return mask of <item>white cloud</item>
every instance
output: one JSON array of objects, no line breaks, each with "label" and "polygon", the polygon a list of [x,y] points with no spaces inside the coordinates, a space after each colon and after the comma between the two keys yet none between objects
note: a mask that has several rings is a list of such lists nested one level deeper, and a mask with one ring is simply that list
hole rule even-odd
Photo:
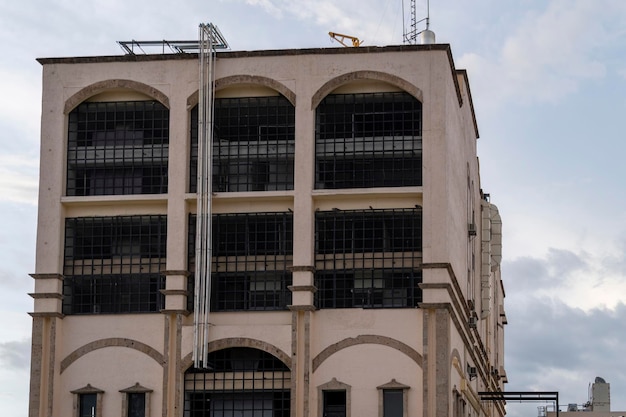
[{"label": "white cloud", "polygon": [[246,4],[263,8],[266,12],[274,17],[279,19],[283,17],[283,13],[282,9],[273,4],[271,0],[246,0]]},{"label": "white cloud", "polygon": [[626,262],[626,255],[624,251],[619,252],[619,244],[614,244],[614,254],[608,254],[603,251],[595,252],[596,247],[578,251],[551,248],[542,256],[536,257],[524,256],[504,263],[505,277],[505,288],[510,296],[506,299],[516,303],[527,304],[539,297],[561,303],[570,307],[588,311],[599,308],[615,309],[624,301],[623,294],[626,294],[626,279],[624,275],[624,266]]},{"label": "white cloud", "polygon": [[30,360],[30,339],[22,339],[24,340],[16,341],[0,342],[0,363],[9,369],[26,370],[29,368]]},{"label": "white cloud", "polygon": [[[360,38],[367,45],[399,44],[403,40],[400,28],[399,16],[394,16],[393,6],[391,12],[387,4],[383,4],[378,0],[365,0],[359,1],[349,0],[339,3],[329,0],[300,0],[296,2],[287,0],[246,0],[247,4],[263,8],[269,14],[280,19],[286,19],[290,17],[298,21],[304,26],[311,28],[311,24],[321,26],[324,34],[328,31],[332,31],[346,34]],[[294,36],[298,34],[285,33],[285,36]]]},{"label": "white cloud", "polygon": [[622,37],[623,23],[614,16],[626,17],[626,4],[615,2],[590,2],[583,0],[555,0],[548,3],[545,10],[528,12],[519,20],[518,24],[502,42],[494,55],[492,51],[465,53],[458,61],[458,65],[468,69],[483,95],[481,100],[494,102],[494,109],[501,100],[514,100],[530,102],[556,102],[579,89],[582,82],[604,78],[607,73],[607,65],[602,57],[612,46],[616,38]]},{"label": "white cloud", "polygon": [[0,155],[0,201],[9,202],[22,203],[36,205],[37,201],[38,179],[37,175],[38,159],[23,155],[8,155]]}]

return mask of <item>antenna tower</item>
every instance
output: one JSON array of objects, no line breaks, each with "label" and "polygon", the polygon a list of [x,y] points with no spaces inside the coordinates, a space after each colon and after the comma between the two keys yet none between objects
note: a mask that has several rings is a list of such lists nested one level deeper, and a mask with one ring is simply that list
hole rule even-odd
[{"label": "antenna tower", "polygon": [[[430,0],[426,0],[426,17],[419,20],[417,19],[416,0],[409,0],[410,6],[410,23],[408,31],[404,25],[405,20],[404,13],[404,8],[405,0],[402,0],[403,24],[403,43],[414,44],[421,43],[434,43],[434,34],[429,29],[429,4]],[[424,21],[426,24],[426,28],[422,31],[418,31],[418,24]],[[432,42],[430,41],[432,35]],[[420,38],[418,43],[418,37]]]}]

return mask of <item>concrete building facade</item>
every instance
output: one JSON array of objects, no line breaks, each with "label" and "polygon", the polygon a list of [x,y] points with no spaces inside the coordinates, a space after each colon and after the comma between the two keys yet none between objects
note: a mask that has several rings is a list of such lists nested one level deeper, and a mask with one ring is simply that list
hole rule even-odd
[{"label": "concrete building facade", "polygon": [[481,188],[476,147],[478,133],[466,71],[455,69],[449,45],[432,45],[235,52],[218,52],[215,68],[215,102],[212,191],[212,259],[209,355],[202,369],[193,368],[194,281],[198,132],[198,57],[194,54],[135,55],[39,59],[43,72],[40,190],[33,320],[30,417],[193,416],[385,416],[504,416],[504,403],[481,403],[478,392],[503,390],[505,380],[503,334],[506,322],[500,269],[502,229],[498,210]]}]

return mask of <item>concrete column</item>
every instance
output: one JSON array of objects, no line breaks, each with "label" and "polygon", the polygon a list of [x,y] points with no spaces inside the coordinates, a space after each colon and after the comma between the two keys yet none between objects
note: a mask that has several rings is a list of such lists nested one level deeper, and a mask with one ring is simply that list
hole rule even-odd
[{"label": "concrete column", "polygon": [[291,380],[291,417],[309,417],[310,413],[310,383],[311,361],[310,346],[311,308],[302,308],[292,307],[292,357]]}]

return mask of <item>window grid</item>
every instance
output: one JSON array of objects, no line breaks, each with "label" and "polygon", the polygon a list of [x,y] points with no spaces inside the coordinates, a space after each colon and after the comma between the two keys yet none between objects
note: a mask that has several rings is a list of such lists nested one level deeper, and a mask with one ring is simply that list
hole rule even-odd
[{"label": "window grid", "polygon": [[169,140],[169,110],[160,103],[155,101],[128,101],[124,102],[84,102],[69,114],[67,164],[67,196],[145,194],[167,193],[168,144]]},{"label": "window grid", "polygon": [[[244,214],[213,214],[212,239],[211,311],[284,310],[291,302],[291,291],[287,288],[292,282],[292,275],[288,268],[292,265],[293,228],[293,217],[291,213],[248,213]],[[195,235],[196,215],[190,215],[188,246],[188,257],[189,271],[195,272]],[[188,298],[188,309],[193,310],[191,302],[194,297],[190,294]],[[193,275],[188,282],[188,288],[193,289],[194,279]]]},{"label": "window grid", "polygon": [[[213,162],[213,176],[212,183],[213,191],[218,192],[293,190],[294,161],[295,111],[291,103],[283,96],[270,97],[226,98],[215,99]],[[190,192],[197,192],[198,126],[198,106],[191,111],[191,132]]]},{"label": "window grid", "polygon": [[160,291],[165,285],[164,277],[159,272],[165,268],[166,246],[166,215],[146,216],[92,217],[66,219],[63,297],[63,314],[158,312],[163,306],[164,300]]},{"label": "window grid", "polygon": [[230,348],[210,353],[206,369],[189,369],[185,374],[185,390],[184,417],[202,417],[206,416],[223,417],[239,415],[254,416],[288,417],[290,413],[290,369],[276,358],[268,353],[250,348]]},{"label": "window grid", "polygon": [[374,93],[329,95],[318,106],[316,114],[316,189],[328,189],[410,186],[422,186],[422,107],[420,102],[405,92],[391,92],[389,93]]},{"label": "window grid", "polygon": [[318,290],[315,295],[317,308],[398,308],[417,307],[421,299],[421,252],[422,248],[421,235],[421,208],[414,209],[356,210],[343,211],[337,210],[316,213],[316,265],[315,284]]}]

